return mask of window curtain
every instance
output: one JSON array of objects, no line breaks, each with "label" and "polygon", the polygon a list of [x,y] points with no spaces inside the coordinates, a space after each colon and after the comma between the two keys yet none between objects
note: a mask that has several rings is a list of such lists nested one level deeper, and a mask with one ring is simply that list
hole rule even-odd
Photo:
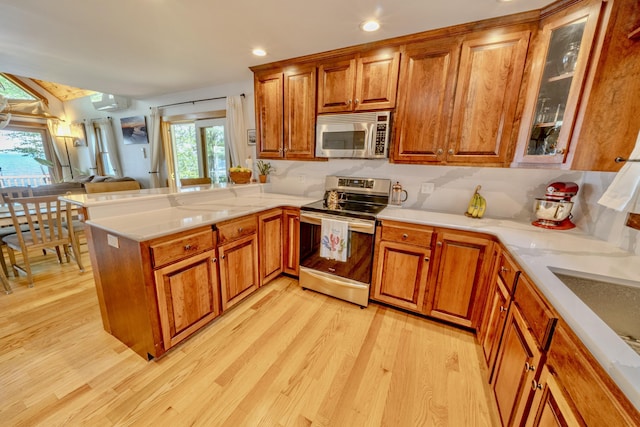
[{"label": "window curtain", "polygon": [[227,96],[226,114],[227,122],[227,132],[225,136],[229,153],[229,157],[232,163],[230,166],[245,166],[245,161],[247,158],[247,130],[244,120],[243,97],[239,95],[234,96]]},{"label": "window curtain", "polygon": [[150,163],[150,169],[149,171],[151,188],[158,188],[162,187],[160,172],[161,164],[163,160],[163,150],[161,136],[161,116],[158,107],[151,108],[151,113],[149,135]]},{"label": "window curtain", "polygon": [[49,134],[49,138],[45,138],[45,143],[47,146],[49,152],[54,154],[51,160],[54,166],[49,168],[52,179],[55,182],[59,182],[63,179],[59,172],[62,165],[67,163],[63,150],[58,143],[56,138],[58,122],[57,120],[49,119],[47,121],[47,127]]},{"label": "window curtain", "polygon": [[100,175],[104,173],[99,170],[98,161],[99,150],[98,147],[98,143],[93,125],[85,121],[83,124],[85,127],[85,134],[87,137],[87,141],[90,164],[90,175]]},{"label": "window curtain", "polygon": [[108,118],[97,119],[94,122],[102,133],[107,149],[109,159],[114,170],[115,176],[122,177],[122,171],[118,156],[118,152],[117,141],[113,131],[112,120],[109,116]]}]

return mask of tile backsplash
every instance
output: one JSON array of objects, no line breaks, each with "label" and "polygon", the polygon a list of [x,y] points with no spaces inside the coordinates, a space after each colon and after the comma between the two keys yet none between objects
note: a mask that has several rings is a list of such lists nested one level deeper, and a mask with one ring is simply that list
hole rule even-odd
[{"label": "tile backsplash", "polygon": [[[625,226],[626,215],[601,206],[596,203],[613,179],[616,173],[534,169],[472,167],[409,165],[392,164],[385,160],[332,159],[326,162],[270,161],[277,170],[269,178],[271,191],[314,198],[322,198],[324,190],[324,180],[327,175],[386,178],[399,182],[408,193],[408,198],[404,204],[406,208],[463,214],[477,185],[483,186],[480,191],[487,201],[487,209],[485,216],[495,218],[506,218],[524,221],[534,221],[533,202],[536,197],[543,197],[548,184],[557,181],[569,181],[577,183],[580,187],[579,193],[574,199],[573,220],[579,228],[588,233],[629,251],[640,254],[640,232]],[[434,183],[434,191],[430,194],[420,193],[421,183]]]}]

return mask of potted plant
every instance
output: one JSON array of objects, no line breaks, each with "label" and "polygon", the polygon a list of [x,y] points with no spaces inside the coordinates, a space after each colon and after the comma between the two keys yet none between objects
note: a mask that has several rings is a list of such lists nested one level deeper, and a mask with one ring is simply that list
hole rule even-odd
[{"label": "potted plant", "polygon": [[272,163],[261,161],[263,160],[258,160],[256,164],[259,172],[259,179],[260,183],[266,183],[267,177],[269,174],[275,171],[275,168],[270,164]]}]

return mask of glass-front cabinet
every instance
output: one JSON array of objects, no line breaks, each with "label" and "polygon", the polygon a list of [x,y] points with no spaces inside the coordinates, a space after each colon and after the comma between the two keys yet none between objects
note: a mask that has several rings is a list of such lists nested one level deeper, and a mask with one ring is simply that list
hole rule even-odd
[{"label": "glass-front cabinet", "polygon": [[590,6],[573,12],[547,18],[542,25],[534,61],[531,68],[530,83],[526,98],[526,102],[518,138],[518,151],[515,157],[515,162],[520,164],[541,163],[559,164],[565,161],[569,146],[580,99],[583,93],[586,70],[593,47],[600,8],[600,2],[591,2]]}]

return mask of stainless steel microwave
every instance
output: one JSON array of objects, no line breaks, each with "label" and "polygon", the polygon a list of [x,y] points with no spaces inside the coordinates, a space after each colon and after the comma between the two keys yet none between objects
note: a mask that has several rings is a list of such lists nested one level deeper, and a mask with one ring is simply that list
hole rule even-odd
[{"label": "stainless steel microwave", "polygon": [[391,124],[391,112],[387,111],[323,115],[317,117],[316,128],[316,157],[339,158],[361,158],[366,159],[387,158],[390,140]]}]

